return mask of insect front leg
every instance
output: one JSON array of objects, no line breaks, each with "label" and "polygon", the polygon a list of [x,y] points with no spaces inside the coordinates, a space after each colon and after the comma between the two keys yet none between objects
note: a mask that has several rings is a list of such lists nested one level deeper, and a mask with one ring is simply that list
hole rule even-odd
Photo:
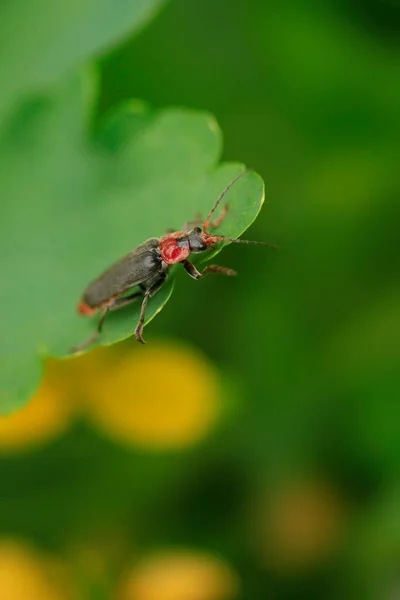
[{"label": "insect front leg", "polygon": [[182,227],[182,231],[186,233],[187,233],[193,228],[198,226],[202,227],[203,223],[203,220],[200,215],[196,215],[198,216],[194,219],[185,223]]},{"label": "insect front leg", "polygon": [[[213,229],[219,227],[224,220],[229,211],[229,205],[225,204],[221,214],[218,218],[213,221],[208,223],[207,228]],[[198,215],[195,219],[187,222],[183,225],[182,230],[183,232],[187,233],[193,228],[198,226],[202,227],[204,224],[203,219]],[[171,229],[171,232],[175,231]]]},{"label": "insect front leg", "polygon": [[219,227],[224,220],[227,215],[229,211],[229,205],[225,204],[220,216],[216,219],[214,221],[210,222],[209,223],[208,227],[213,228],[211,229]]},{"label": "insect front leg", "polygon": [[145,291],[140,314],[139,321],[136,327],[135,332],[135,336],[137,341],[143,344],[146,343],[142,336],[144,324],[146,310],[149,299],[153,296],[158,292],[165,282],[166,278],[166,274],[162,274],[156,282]]},{"label": "insect front leg", "polygon": [[229,276],[236,276],[237,272],[231,269],[224,267],[216,265],[209,265],[201,272],[189,261],[185,259],[182,264],[189,275],[196,280],[201,278],[205,276],[209,273],[216,273],[223,274]]}]

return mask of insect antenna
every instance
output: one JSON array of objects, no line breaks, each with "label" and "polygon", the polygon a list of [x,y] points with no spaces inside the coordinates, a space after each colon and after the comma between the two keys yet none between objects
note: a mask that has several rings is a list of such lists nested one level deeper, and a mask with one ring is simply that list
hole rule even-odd
[{"label": "insect antenna", "polygon": [[217,242],[222,241],[227,241],[232,243],[247,244],[258,245],[268,247],[275,249],[279,249],[277,248],[279,247],[273,244],[256,241],[239,239],[230,238],[219,236],[212,236]]},{"label": "insect antenna", "polygon": [[213,215],[219,204],[224,197],[227,192],[234,184],[239,179],[244,175],[254,170],[252,169],[247,169],[240,173],[235,177],[231,180],[221,193],[214,204],[204,223],[203,228],[204,231],[207,231],[208,228]]}]

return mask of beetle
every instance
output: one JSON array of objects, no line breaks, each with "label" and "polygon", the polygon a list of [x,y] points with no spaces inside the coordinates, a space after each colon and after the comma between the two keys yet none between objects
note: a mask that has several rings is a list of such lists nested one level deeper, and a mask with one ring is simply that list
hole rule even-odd
[{"label": "beetle", "polygon": [[[141,298],[142,303],[139,321],[135,330],[136,341],[145,344],[142,334],[148,301],[160,290],[167,278],[171,266],[177,263],[181,263],[189,275],[196,280],[210,273],[218,273],[233,277],[237,274],[234,270],[212,264],[199,271],[188,259],[191,254],[198,254],[224,241],[245,244],[254,244],[276,248],[273,244],[224,237],[208,232],[220,225],[228,212],[228,205],[225,206],[220,216],[212,222],[213,216],[222,199],[235,182],[251,170],[245,170],[231,180],[218,197],[202,226],[188,227],[199,223],[199,220],[190,222],[183,227],[183,231],[172,231],[160,238],[149,238],[107,269],[86,288],[78,305],[78,313],[89,317],[102,310],[96,331],[88,340],[72,349],[73,353],[82,350],[97,340],[101,333],[106,316],[109,312],[127,305]],[[128,295],[124,295],[135,286],[139,288]]]}]

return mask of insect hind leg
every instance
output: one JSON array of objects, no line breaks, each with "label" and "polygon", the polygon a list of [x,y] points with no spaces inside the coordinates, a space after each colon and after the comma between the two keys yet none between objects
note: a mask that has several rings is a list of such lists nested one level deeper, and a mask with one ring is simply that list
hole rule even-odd
[{"label": "insect hind leg", "polygon": [[76,353],[82,351],[90,346],[100,337],[104,321],[107,314],[111,307],[106,306],[103,310],[98,323],[97,329],[93,335],[84,342],[78,345],[71,348],[70,350],[72,353]]},{"label": "insect hind leg", "polygon": [[71,348],[71,352],[75,353],[83,350],[87,348],[97,341],[101,334],[103,327],[105,319],[109,311],[113,311],[128,305],[135,301],[137,298],[141,297],[145,294],[145,290],[141,289],[140,291],[137,291],[125,297],[115,299],[105,306],[98,322],[97,329],[93,335],[81,344]]}]

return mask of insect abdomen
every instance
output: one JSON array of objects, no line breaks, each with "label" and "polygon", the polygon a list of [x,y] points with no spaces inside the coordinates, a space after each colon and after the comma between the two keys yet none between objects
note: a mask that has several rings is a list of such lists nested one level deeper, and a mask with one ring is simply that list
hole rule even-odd
[{"label": "insect abdomen", "polygon": [[77,309],[79,313],[86,316],[90,316],[96,313],[100,307],[90,307],[83,299],[79,304],[77,308]]}]

